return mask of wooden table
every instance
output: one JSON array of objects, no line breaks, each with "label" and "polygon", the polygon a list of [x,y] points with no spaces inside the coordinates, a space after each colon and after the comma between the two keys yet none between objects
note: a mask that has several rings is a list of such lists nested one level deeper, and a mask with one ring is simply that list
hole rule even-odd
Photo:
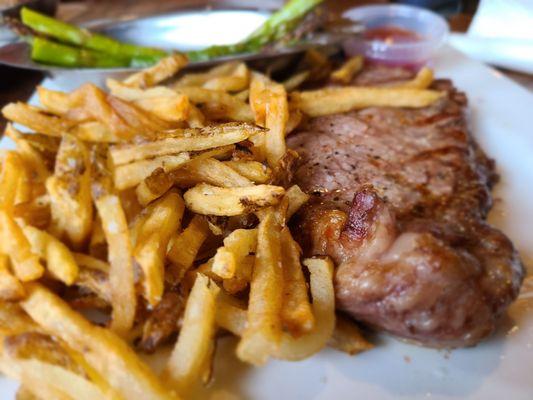
[{"label": "wooden table", "polygon": [[[85,21],[105,18],[107,19],[122,18],[164,13],[180,7],[194,7],[214,5],[220,6],[225,5],[236,7],[244,5],[248,7],[256,7],[266,9],[276,9],[282,4],[283,0],[140,0],[91,0],[62,3],[58,12],[58,17],[78,23]],[[42,73],[0,67],[0,107],[9,102],[26,100],[32,93],[37,85],[44,77]],[[371,1],[357,0],[328,0],[326,5],[335,12],[340,13],[345,9],[358,5],[373,3],[387,3],[387,0],[375,0]],[[462,14],[453,16],[449,20],[453,31],[465,31],[471,19],[471,15]],[[504,74],[533,91],[533,76],[510,71],[502,70]],[[4,120],[0,118],[0,129],[3,129]]]}]

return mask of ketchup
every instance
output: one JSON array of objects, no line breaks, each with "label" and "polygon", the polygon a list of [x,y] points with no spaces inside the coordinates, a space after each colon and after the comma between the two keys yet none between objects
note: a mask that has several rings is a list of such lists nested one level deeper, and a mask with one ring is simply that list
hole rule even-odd
[{"label": "ketchup", "polygon": [[422,40],[422,37],[417,33],[407,29],[392,25],[383,26],[369,29],[365,31],[363,35],[365,40],[375,40],[384,42],[388,44],[399,43],[409,43],[416,42]]}]

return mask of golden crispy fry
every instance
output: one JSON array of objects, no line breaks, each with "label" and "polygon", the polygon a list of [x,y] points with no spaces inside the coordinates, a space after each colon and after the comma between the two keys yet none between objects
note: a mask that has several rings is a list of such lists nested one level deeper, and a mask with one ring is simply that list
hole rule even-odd
[{"label": "golden crispy fry", "polygon": [[194,160],[172,174],[174,183],[181,187],[189,187],[199,183],[204,182],[215,186],[226,187],[243,187],[252,186],[253,182],[240,174],[236,171],[217,159],[209,158],[208,159]]},{"label": "golden crispy fry", "polygon": [[18,123],[27,127],[37,132],[52,136],[60,136],[70,128],[75,122],[63,118],[48,114],[43,110],[26,104],[19,102],[6,105],[2,110],[4,117],[10,121]]},{"label": "golden crispy fry", "polygon": [[227,92],[234,92],[243,90],[247,88],[250,80],[250,72],[247,67],[245,63],[239,63],[235,68],[230,75],[224,76],[213,77],[206,81],[203,85],[204,88],[214,90],[219,90]]},{"label": "golden crispy fry", "polygon": [[111,79],[107,79],[107,85],[113,95],[123,100],[130,101],[145,111],[152,113],[163,120],[174,122],[183,121],[187,119],[190,111],[188,97],[177,93],[171,89],[159,86],[144,90],[132,87],[118,81]]},{"label": "golden crispy fry", "polygon": [[170,381],[180,394],[185,393],[201,376],[208,360],[213,350],[215,329],[216,301],[219,290],[218,286],[201,274],[197,274],[195,282],[188,299],[184,314],[182,328],[175,346],[164,371],[164,379]]},{"label": "golden crispy fry", "polygon": [[134,268],[132,260],[132,250],[126,218],[118,197],[113,194],[104,194],[100,196],[95,196],[95,204],[102,222],[102,226],[108,245],[108,257],[111,268],[109,274],[109,279],[111,290],[111,296],[113,309],[112,314],[111,329],[121,335],[125,335],[132,327],[134,320],[136,308],[136,300],[134,276]]},{"label": "golden crispy fry", "polygon": [[178,93],[186,95],[193,104],[202,104],[204,113],[209,116],[209,119],[216,120],[227,120],[249,122],[253,122],[254,118],[249,105],[243,101],[223,91],[217,90],[212,90],[204,88],[187,86],[189,87],[180,87],[176,89]]},{"label": "golden crispy fry", "polygon": [[10,268],[10,264],[9,257],[4,254],[0,254],[0,301],[14,301],[22,299],[25,295],[24,287],[18,279],[11,273]]},{"label": "golden crispy fry", "polygon": [[290,219],[291,216],[299,210],[302,205],[303,205],[309,200],[310,196],[302,191],[296,184],[287,189],[285,195],[288,199],[287,219]]},{"label": "golden crispy fry", "polygon": [[293,91],[306,81],[310,74],[310,72],[308,71],[304,71],[296,73],[288,78],[282,83],[285,88],[286,91],[289,92]]},{"label": "golden crispy fry", "polygon": [[107,274],[110,270],[110,265],[107,263],[99,259],[89,255],[80,253],[72,253],[74,259],[78,266],[88,269],[99,271]]},{"label": "golden crispy fry", "polygon": [[75,248],[80,248],[89,237],[92,224],[93,210],[91,195],[91,170],[88,151],[83,142],[71,135],[64,135],[57,155],[54,175],[46,180],[46,186],[50,199],[54,230],[60,235],[65,235]]},{"label": "golden crispy fry", "polygon": [[184,193],[184,199],[187,207],[194,212],[204,215],[229,216],[233,216],[251,212],[258,210],[262,208],[278,204],[285,192],[282,187],[269,185],[259,185],[246,187],[230,188],[222,188],[216,187],[206,184],[200,184]]},{"label": "golden crispy fry", "polygon": [[0,301],[0,335],[5,336],[15,335],[28,332],[38,332],[42,330],[26,313],[21,307],[19,303],[12,302]]},{"label": "golden crispy fry", "polygon": [[176,74],[187,64],[188,60],[186,56],[182,54],[177,53],[162,59],[154,66],[143,70],[130,76],[124,80],[124,83],[132,87],[145,88],[152,87]]},{"label": "golden crispy fry", "polygon": [[224,279],[228,279],[233,278],[240,263],[242,263],[243,259],[251,253],[255,252],[257,244],[257,230],[255,229],[248,230],[244,229],[237,229],[225,238],[223,247],[219,247],[213,261],[213,264],[211,268],[212,272]]},{"label": "golden crispy fry", "polygon": [[190,160],[190,155],[186,152],[185,152],[174,155],[165,155],[154,158],[155,159],[137,161],[129,164],[116,166],[114,170],[114,182],[117,189],[122,190],[134,187],[150,175],[156,169],[161,168],[166,172],[168,172],[178,168],[186,163]]},{"label": "golden crispy fry", "polygon": [[295,107],[311,117],[347,112],[353,110],[371,107],[407,107],[416,108],[428,106],[442,97],[443,93],[431,90],[386,88],[354,87],[335,87],[303,92],[292,92],[291,99]]},{"label": "golden crispy fry", "polygon": [[286,92],[284,86],[272,81],[262,74],[254,73],[252,77],[250,88],[250,103],[254,114],[255,120],[258,125],[265,126],[269,131],[265,137],[262,145],[264,147],[263,151],[267,160],[272,167],[276,164],[286,152],[285,137],[285,133],[289,116],[289,112]]},{"label": "golden crispy fry", "polygon": [[252,278],[253,270],[253,266],[256,258],[252,255],[248,255],[241,260],[237,266],[235,273],[233,277],[229,279],[225,279],[223,282],[223,286],[226,291],[231,294],[235,294],[240,292],[247,288]]},{"label": "golden crispy fry", "polygon": [[[110,287],[108,273],[102,271],[98,269],[86,268],[80,268],[76,281],[73,283],[77,286],[94,293],[99,299],[103,300],[107,306],[112,304],[111,288]],[[105,262],[105,264],[109,267]]]},{"label": "golden crispy fry", "polygon": [[[136,191],[137,199],[141,205],[146,205],[161,196],[175,184],[177,179],[180,180],[185,179],[187,174],[183,174],[179,169],[168,173],[162,168],[157,168],[137,186]],[[235,147],[231,145],[217,148],[200,153],[194,156],[189,164],[193,163],[195,164],[200,163],[210,157],[216,158],[229,156]],[[193,180],[191,186],[195,183]]]},{"label": "golden crispy fry", "polygon": [[164,262],[168,244],[172,234],[180,228],[185,205],[177,192],[169,192],[163,197],[150,205],[145,211],[146,217],[138,219],[141,226],[136,228],[137,230],[136,245],[133,253],[135,259],[140,266],[143,272],[143,293],[145,298],[151,306],[157,305],[161,300],[164,288]]},{"label": "golden crispy fry", "polygon": [[138,358],[130,347],[113,333],[92,324],[79,314],[71,309],[67,304],[49,290],[38,284],[27,285],[29,295],[21,304],[28,314],[44,329],[51,335],[59,338],[65,342],[74,350],[80,352],[87,363],[102,376],[106,379],[110,386],[125,398],[164,399],[171,399],[176,398],[166,390],[158,379]]},{"label": "golden crispy fry", "polygon": [[92,142],[115,143],[125,140],[121,138],[107,126],[102,123],[98,121],[87,121],[79,124],[74,127],[69,131],[75,136],[82,140]]},{"label": "golden crispy fry", "polygon": [[206,126],[206,118],[205,116],[199,108],[192,104],[189,104],[189,111],[188,115],[187,122],[190,128],[201,128]]},{"label": "golden crispy fry", "polygon": [[114,397],[107,396],[93,383],[83,377],[60,366],[33,359],[19,359],[3,354],[0,358],[0,368],[4,374],[13,379],[19,380],[23,385],[31,385],[39,388],[39,393],[46,393],[48,398],[56,398],[57,395],[62,396],[66,399],[74,398],[82,400],[105,399],[110,399]]},{"label": "golden crispy fry", "polygon": [[424,67],[417,73],[416,77],[409,81],[393,84],[387,87],[409,89],[426,89],[432,84],[434,77],[433,72],[429,67]]},{"label": "golden crispy fry", "polygon": [[231,61],[229,62],[223,63],[212,68],[208,72],[192,73],[188,73],[178,79],[176,83],[172,87],[177,88],[185,86],[201,86],[210,79],[220,77],[226,76],[232,73],[240,63],[237,61]]},{"label": "golden crispy fry", "polygon": [[243,305],[238,300],[221,290],[217,298],[216,321],[217,325],[223,328],[237,336],[242,336],[246,329],[247,321],[247,311]]},{"label": "golden crispy fry", "polygon": [[36,173],[39,180],[43,181],[50,175],[50,171],[48,170],[46,161],[40,153],[31,145],[26,136],[17,130],[9,123],[6,127],[5,134],[16,143],[18,153],[29,167],[33,171]]},{"label": "golden crispy fry", "polygon": [[316,323],[312,331],[298,338],[294,338],[288,334],[283,335],[279,349],[275,352],[275,357],[281,359],[294,361],[304,359],[321,350],[326,344],[333,333],[335,325],[335,297],[333,283],[333,262],[328,258],[312,258],[304,260],[304,265],[309,269],[310,275],[311,292],[313,299],[312,308]]},{"label": "golden crispy fry", "polygon": [[174,137],[167,138],[139,144],[129,144],[113,146],[110,150],[110,156],[115,166],[116,166],[143,159],[189,151],[201,151],[233,144],[243,141],[254,135],[262,134],[264,130],[249,124],[241,124],[232,123],[197,129],[184,129],[174,131]]},{"label": "golden crispy fry", "polygon": [[374,346],[364,338],[355,322],[343,316],[337,315],[335,329],[331,338],[328,344],[329,346],[346,353],[350,355],[354,355],[362,351],[372,349]]},{"label": "golden crispy fry", "polygon": [[241,101],[245,102],[248,100],[250,91],[248,90],[250,89],[245,89],[236,94],[234,94],[234,97]]},{"label": "golden crispy fry", "polygon": [[11,212],[16,202],[17,196],[17,192],[23,178],[23,167],[21,159],[17,152],[9,151],[5,153],[3,160],[0,178],[0,208],[7,211]]},{"label": "golden crispy fry", "polygon": [[38,388],[32,387],[34,391],[34,392],[29,388],[25,386],[21,385],[17,391],[15,398],[15,400],[46,400],[43,396],[42,398],[42,392],[40,397],[38,393],[33,393],[38,391]]},{"label": "golden crispy fry", "polygon": [[343,84],[347,84],[351,82],[356,74],[363,68],[364,62],[364,57],[361,55],[357,55],[352,57],[343,63],[341,67],[331,73],[330,79],[334,82]]},{"label": "golden crispy fry", "polygon": [[283,303],[281,311],[281,317],[284,327],[289,331],[292,336],[297,337],[311,331],[314,326],[314,318],[309,301],[307,293],[307,286],[300,261],[301,249],[291,236],[289,229],[285,227],[282,231],[281,238],[281,243],[283,266]]},{"label": "golden crispy fry", "polygon": [[237,355],[241,360],[249,362],[255,365],[263,365],[271,355],[277,351],[281,340],[281,321],[280,314],[282,306],[282,286],[283,281],[281,247],[281,227],[275,215],[275,210],[269,210],[265,215],[259,225],[257,236],[257,250],[252,280],[250,286],[249,304],[247,318],[247,326],[237,348]]},{"label": "golden crispy fry", "polygon": [[187,227],[183,232],[175,235],[171,242],[170,249],[167,254],[167,258],[170,260],[174,267],[169,271],[172,275],[171,279],[173,283],[178,283],[183,277],[185,273],[193,264],[196,258],[198,252],[208,235],[209,231],[208,225],[204,217],[195,215]]},{"label": "golden crispy fry", "polygon": [[9,255],[14,274],[19,279],[24,282],[34,280],[40,278],[44,272],[44,268],[39,261],[39,257],[32,252],[30,244],[18,224],[7,212],[0,210],[0,224],[2,236],[0,241],[0,245],[3,253]]},{"label": "golden crispy fry", "polygon": [[324,80],[329,77],[332,67],[331,63],[326,55],[317,50],[312,48],[306,51],[304,57],[299,66],[299,69],[307,70],[310,72],[307,80],[315,82]]},{"label": "golden crispy fry", "polygon": [[47,269],[54,277],[68,285],[72,285],[77,277],[79,271],[78,266],[70,250],[60,241],[53,236],[44,231],[28,225],[23,227],[23,231],[26,237],[31,244],[32,252],[38,255],[46,261]]},{"label": "golden crispy fry", "polygon": [[269,167],[259,162],[250,160],[249,161],[245,160],[234,160],[230,161],[224,161],[224,164],[255,183],[267,183],[271,179],[272,171]]}]

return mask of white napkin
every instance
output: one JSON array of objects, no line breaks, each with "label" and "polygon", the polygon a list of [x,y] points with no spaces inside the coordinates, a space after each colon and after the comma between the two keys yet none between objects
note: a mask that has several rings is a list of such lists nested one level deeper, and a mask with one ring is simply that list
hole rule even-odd
[{"label": "white napkin", "polygon": [[494,65],[533,74],[533,0],[481,0],[478,9],[466,35],[454,33],[450,36],[450,43],[459,50],[473,58]]}]

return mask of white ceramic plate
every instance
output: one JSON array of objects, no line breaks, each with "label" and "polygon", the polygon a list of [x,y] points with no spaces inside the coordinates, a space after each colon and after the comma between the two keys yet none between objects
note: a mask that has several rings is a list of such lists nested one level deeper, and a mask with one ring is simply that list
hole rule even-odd
[{"label": "white ceramic plate", "polygon": [[[220,340],[215,367],[215,381],[208,391],[198,394],[198,398],[225,399],[380,399],[489,399],[524,400],[533,398],[533,284],[528,297],[526,292],[510,309],[497,334],[474,348],[456,350],[449,352],[426,349],[406,344],[384,335],[377,337],[376,349],[353,357],[331,350],[326,350],[306,361],[295,363],[273,361],[261,369],[251,368],[236,360],[233,353],[235,342],[230,339]],[[456,51],[446,47],[435,62],[437,76],[453,78],[454,83],[468,94],[474,135],[488,154],[496,160],[501,179],[494,194],[496,201],[490,220],[508,234],[521,252],[526,265],[533,261],[533,239],[531,226],[533,219],[533,94],[509,80],[496,71],[469,59]],[[13,399],[16,383],[3,379],[0,382],[0,399]],[[46,81],[47,86],[67,90],[71,88],[60,82]],[[1,147],[10,145],[2,140]]]}]

